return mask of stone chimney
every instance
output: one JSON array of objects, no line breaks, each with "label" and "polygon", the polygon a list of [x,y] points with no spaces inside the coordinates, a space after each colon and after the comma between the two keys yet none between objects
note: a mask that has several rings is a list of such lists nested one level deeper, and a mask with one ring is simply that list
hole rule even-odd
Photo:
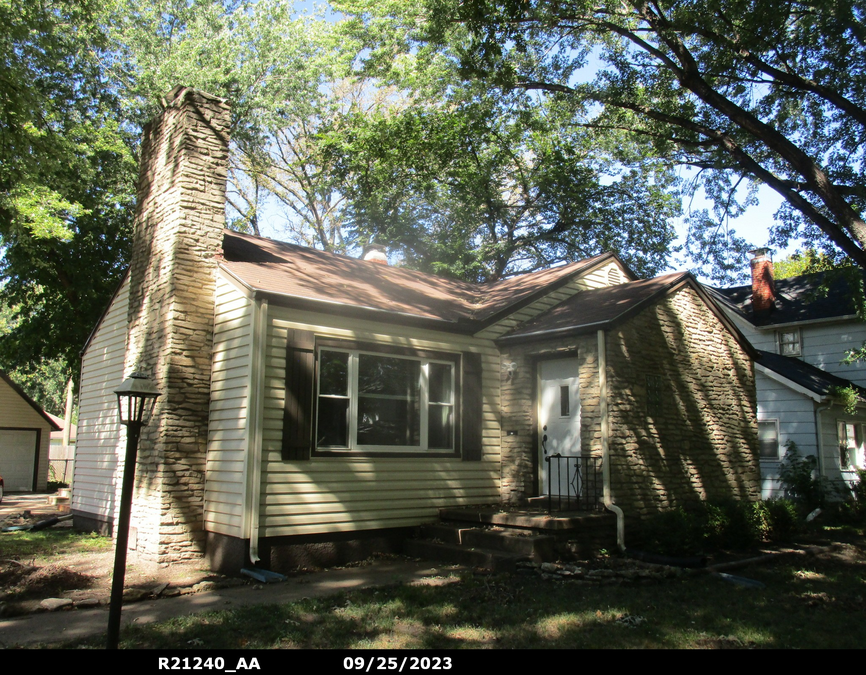
[{"label": "stone chimney", "polygon": [[774,280],[773,265],[769,255],[769,249],[762,248],[748,252],[753,256],[750,261],[752,282],[752,310],[754,314],[762,314],[771,311],[774,307],[776,293]]},{"label": "stone chimney", "polygon": [[218,97],[178,86],[162,100],[164,111],[145,127],[142,145],[130,278],[125,376],[138,369],[153,379],[161,394],[149,425],[141,431],[129,547],[137,551],[140,560],[162,564],[198,557],[204,554],[204,480],[208,423],[217,254],[222,253],[230,119],[228,103]]}]

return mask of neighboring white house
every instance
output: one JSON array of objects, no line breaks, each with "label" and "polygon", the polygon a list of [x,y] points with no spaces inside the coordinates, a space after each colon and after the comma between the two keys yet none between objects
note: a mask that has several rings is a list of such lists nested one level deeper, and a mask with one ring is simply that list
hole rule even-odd
[{"label": "neighboring white house", "polygon": [[57,430],[57,426],[43,410],[4,372],[0,370],[0,474],[4,479],[6,492],[23,491],[43,491],[47,488],[49,445],[49,437],[52,432]]},{"label": "neighboring white house", "polygon": [[51,480],[59,481],[68,483],[72,480],[74,469],[75,446],[77,439],[77,427],[75,423],[70,424],[70,431],[68,439],[68,444],[64,444],[64,434],[65,420],[48,412],[45,412],[60,429],[51,432],[49,457]]},{"label": "neighboring white house", "polygon": [[848,284],[844,277],[821,273],[774,280],[770,261],[764,249],[752,252],[752,285],[713,290],[714,295],[736,324],[762,355],[755,366],[763,498],[782,496],[779,468],[789,442],[794,442],[801,456],[812,455],[820,458],[817,464],[819,474],[830,479],[844,478],[849,483],[856,479],[856,470],[865,468],[864,447],[866,440],[866,404],[859,404],[854,414],[849,413],[835,394],[837,389],[853,386],[866,400],[866,363],[844,364],[845,353],[866,343],[866,324],[857,318]]}]

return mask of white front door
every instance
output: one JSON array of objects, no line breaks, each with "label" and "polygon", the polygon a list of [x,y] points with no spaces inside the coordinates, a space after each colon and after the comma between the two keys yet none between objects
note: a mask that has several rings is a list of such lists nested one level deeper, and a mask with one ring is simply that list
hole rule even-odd
[{"label": "white front door", "polygon": [[576,496],[581,486],[575,485],[573,471],[565,467],[575,467],[574,463],[556,458],[546,461],[552,456],[575,457],[580,455],[580,410],[579,387],[579,363],[577,358],[540,361],[539,365],[538,408],[541,473],[543,494],[548,494],[548,489],[555,496]]}]

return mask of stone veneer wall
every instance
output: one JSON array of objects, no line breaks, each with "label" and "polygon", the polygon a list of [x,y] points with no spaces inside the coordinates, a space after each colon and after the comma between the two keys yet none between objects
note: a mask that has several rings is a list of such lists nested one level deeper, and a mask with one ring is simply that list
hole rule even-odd
[{"label": "stone veneer wall", "polygon": [[204,554],[203,505],[217,257],[222,248],[229,137],[229,107],[224,100],[186,88],[177,88],[168,95],[167,108],[144,129],[130,279],[129,324],[124,376],[137,369],[152,377],[162,393],[151,423],[143,429],[139,448],[130,544],[143,560],[164,564]]},{"label": "stone veneer wall", "polygon": [[[760,476],[758,456],[755,383],[752,361],[692,288],[682,287],[608,333],[607,344],[612,498],[628,517],[643,516],[699,500],[733,498],[754,500],[760,498]],[[661,377],[661,407],[648,406],[647,376]]]},{"label": "stone veneer wall", "polygon": [[[612,499],[625,510],[627,518],[642,516],[700,499],[731,498],[758,499],[760,495],[754,374],[752,361],[693,290],[685,288],[665,297],[606,335]],[[512,505],[538,494],[537,364],[541,359],[578,356],[580,365],[581,445],[583,452],[601,457],[601,423],[600,419],[597,332],[552,341],[502,346],[501,398],[503,423],[501,501]],[[661,416],[651,417],[647,413],[647,375],[660,376],[663,384]]]},{"label": "stone veneer wall", "polygon": [[601,456],[601,435],[598,378],[597,342],[596,334],[587,335],[528,344],[512,345],[502,348],[501,360],[510,367],[501,369],[502,436],[501,441],[501,501],[506,504],[518,504],[533,496],[540,495],[539,469],[540,462],[538,446],[536,392],[539,360],[578,357],[580,379],[579,390],[581,413],[581,448],[583,452]]}]

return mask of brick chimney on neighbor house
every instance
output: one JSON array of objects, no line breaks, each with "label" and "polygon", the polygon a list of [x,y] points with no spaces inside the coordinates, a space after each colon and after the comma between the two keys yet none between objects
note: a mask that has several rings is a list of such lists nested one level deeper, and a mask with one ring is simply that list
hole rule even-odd
[{"label": "brick chimney on neighbor house", "polygon": [[204,514],[204,484],[209,407],[217,256],[222,252],[230,118],[229,106],[223,99],[184,87],[176,87],[163,100],[164,111],[145,127],[142,145],[130,275],[125,376],[138,369],[153,379],[161,394],[149,425],[142,430],[136,474],[129,549],[137,551],[140,560],[162,564],[203,556],[205,547]]},{"label": "brick chimney on neighbor house", "polygon": [[769,312],[774,306],[776,294],[773,269],[773,265],[769,255],[769,249],[762,248],[748,252],[753,256],[750,261],[752,282],[752,310],[755,315]]}]

